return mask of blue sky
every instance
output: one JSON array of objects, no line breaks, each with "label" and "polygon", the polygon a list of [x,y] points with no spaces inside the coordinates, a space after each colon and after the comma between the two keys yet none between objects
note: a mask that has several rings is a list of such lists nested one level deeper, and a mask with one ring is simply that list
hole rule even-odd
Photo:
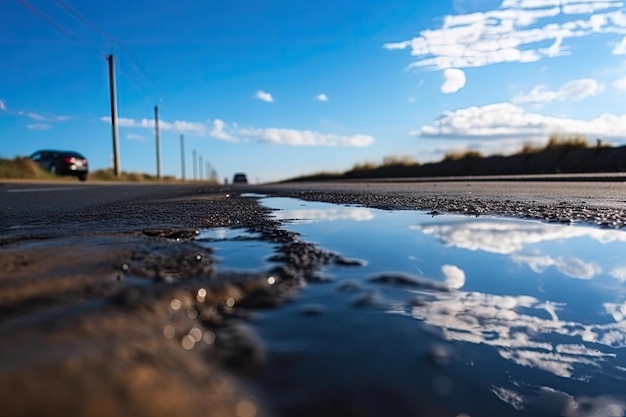
[{"label": "blue sky", "polygon": [[154,134],[154,105],[159,106],[163,174],[181,176],[180,135],[185,135],[186,177],[191,178],[193,149],[223,178],[243,170],[251,181],[271,181],[322,171],[344,171],[361,162],[381,162],[385,156],[409,156],[421,162],[437,160],[450,150],[473,149],[488,154],[514,152],[525,143],[544,143],[552,132],[574,133],[618,145],[626,144],[626,10],[622,1],[600,0],[361,0],[300,2],[283,0],[172,1],[7,0],[0,2],[0,140],[0,156],[10,158],[44,148],[76,149],[87,156],[93,169],[111,167],[112,147],[106,56],[115,55],[121,165],[122,170],[156,173],[156,150]]}]

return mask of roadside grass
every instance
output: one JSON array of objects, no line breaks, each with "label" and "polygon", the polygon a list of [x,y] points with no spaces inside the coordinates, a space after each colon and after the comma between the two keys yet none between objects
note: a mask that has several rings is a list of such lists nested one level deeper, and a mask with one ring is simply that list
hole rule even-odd
[{"label": "roadside grass", "polygon": [[[40,179],[51,180],[72,178],[68,176],[56,176],[41,168],[34,162],[28,158],[24,157],[17,157],[13,159],[0,158],[0,179]],[[173,176],[165,176],[159,181],[155,175],[136,172],[122,172],[119,178],[116,177],[112,169],[100,169],[89,173],[88,181],[135,182],[192,182],[190,181],[183,181]],[[217,183],[216,179],[201,181],[205,183]]]},{"label": "roadside grass", "polygon": [[28,158],[24,157],[18,157],[14,159],[10,159],[0,158],[0,178],[9,179],[53,179],[55,176],[46,171],[41,169],[37,164]]},{"label": "roadside grass", "polygon": [[456,161],[470,159],[477,159],[485,157],[481,152],[474,150],[453,150],[446,153],[445,154],[441,162],[450,161]]},{"label": "roadside grass", "polygon": [[[136,182],[145,182],[158,181],[156,175],[136,172],[130,172],[122,171],[119,178],[116,177],[113,169],[101,169],[89,173],[89,180],[102,181],[113,181]],[[172,176],[164,176],[160,181],[169,182],[183,182]]]},{"label": "roadside grass", "polygon": [[289,181],[297,182],[298,181],[322,181],[327,180],[338,179],[342,177],[343,173],[339,172],[330,172],[324,171],[326,172],[321,172],[309,175],[302,175],[289,179]]}]

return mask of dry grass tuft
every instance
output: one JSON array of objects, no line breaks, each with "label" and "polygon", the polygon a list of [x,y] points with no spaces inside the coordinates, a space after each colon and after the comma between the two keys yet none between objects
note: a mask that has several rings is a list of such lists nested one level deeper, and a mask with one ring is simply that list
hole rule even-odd
[{"label": "dry grass tuft", "polygon": [[476,150],[454,150],[446,153],[443,158],[441,162],[450,161],[456,161],[470,159],[475,159],[484,157],[482,153]]}]

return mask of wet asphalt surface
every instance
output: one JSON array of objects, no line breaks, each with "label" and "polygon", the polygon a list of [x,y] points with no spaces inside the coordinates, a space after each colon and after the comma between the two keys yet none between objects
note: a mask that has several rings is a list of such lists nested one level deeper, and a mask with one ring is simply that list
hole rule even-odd
[{"label": "wet asphalt surface", "polygon": [[[284,229],[253,196],[241,196],[248,192],[387,209],[426,210],[432,214],[461,213],[473,216],[496,215],[540,219],[550,222],[591,224],[599,227],[622,228],[626,223],[626,186],[622,183],[480,183],[466,181],[392,184],[299,184],[237,187],[188,185],[152,186],[96,186],[74,189],[74,185],[3,185],[0,189],[0,341],[0,400],[3,416],[211,415],[216,416],[301,415],[306,407],[279,409],[264,406],[275,401],[257,396],[253,376],[267,365],[263,343],[249,326],[256,310],[277,308],[305,285],[321,281],[320,268],[329,263],[348,265],[354,261],[322,250]],[[194,242],[199,228],[236,227],[253,231],[278,247],[274,268],[256,273],[224,274],[217,270],[211,249]],[[415,415],[455,416],[459,413],[412,404],[397,406],[391,396],[369,393],[372,415],[387,415],[387,411]],[[327,415],[363,416],[362,408],[348,390],[346,398],[337,398],[319,409]],[[32,191],[11,192],[7,189],[28,188]],[[47,187],[57,187],[55,191],[35,191]]]}]

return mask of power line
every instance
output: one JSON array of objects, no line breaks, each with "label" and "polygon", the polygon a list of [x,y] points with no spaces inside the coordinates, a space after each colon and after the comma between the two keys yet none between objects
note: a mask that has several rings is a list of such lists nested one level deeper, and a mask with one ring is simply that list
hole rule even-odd
[{"label": "power line", "polygon": [[[84,24],[99,34],[112,44],[117,46],[124,54],[128,59],[129,62],[142,77],[149,83],[151,88],[155,90],[157,89],[155,84],[150,76],[148,76],[145,70],[132,56],[128,50],[119,39],[115,38],[83,15],[75,8],[64,0],[55,0],[55,3],[72,14]],[[141,90],[143,88],[136,83],[133,76],[122,68],[119,69],[125,73],[134,85]]]},{"label": "power line", "polygon": [[38,9],[29,3],[25,0],[15,0],[19,3],[25,7],[30,11],[45,21],[53,27],[58,31],[67,37],[89,48],[95,49],[93,46],[77,37],[72,32],[56,22]]},{"label": "power line", "polygon": [[63,0],[55,0],[55,3],[71,13],[82,22],[97,32],[111,43],[115,44],[119,43],[116,40],[103,30],[102,30],[95,24],[85,17],[72,6]]},{"label": "power line", "polygon": [[[111,48],[117,46],[124,54],[131,65],[144,81],[144,83],[139,82],[129,71],[122,67],[118,69],[125,74],[127,78],[137,89],[142,91],[154,99],[158,97],[154,90],[158,90],[155,83],[152,79],[137,61],[132,56],[128,50],[123,46],[122,42],[116,39],[87,18],[65,0],[55,0],[55,3],[66,11],[70,13],[83,24],[100,35],[111,44]],[[107,55],[103,50],[75,35],[72,31],[60,24],[40,10],[31,4],[26,0],[15,0],[20,4],[68,38],[80,44],[98,52],[98,54],[106,57]],[[141,84],[145,85],[142,88]],[[153,89],[153,92],[148,91]]]}]

